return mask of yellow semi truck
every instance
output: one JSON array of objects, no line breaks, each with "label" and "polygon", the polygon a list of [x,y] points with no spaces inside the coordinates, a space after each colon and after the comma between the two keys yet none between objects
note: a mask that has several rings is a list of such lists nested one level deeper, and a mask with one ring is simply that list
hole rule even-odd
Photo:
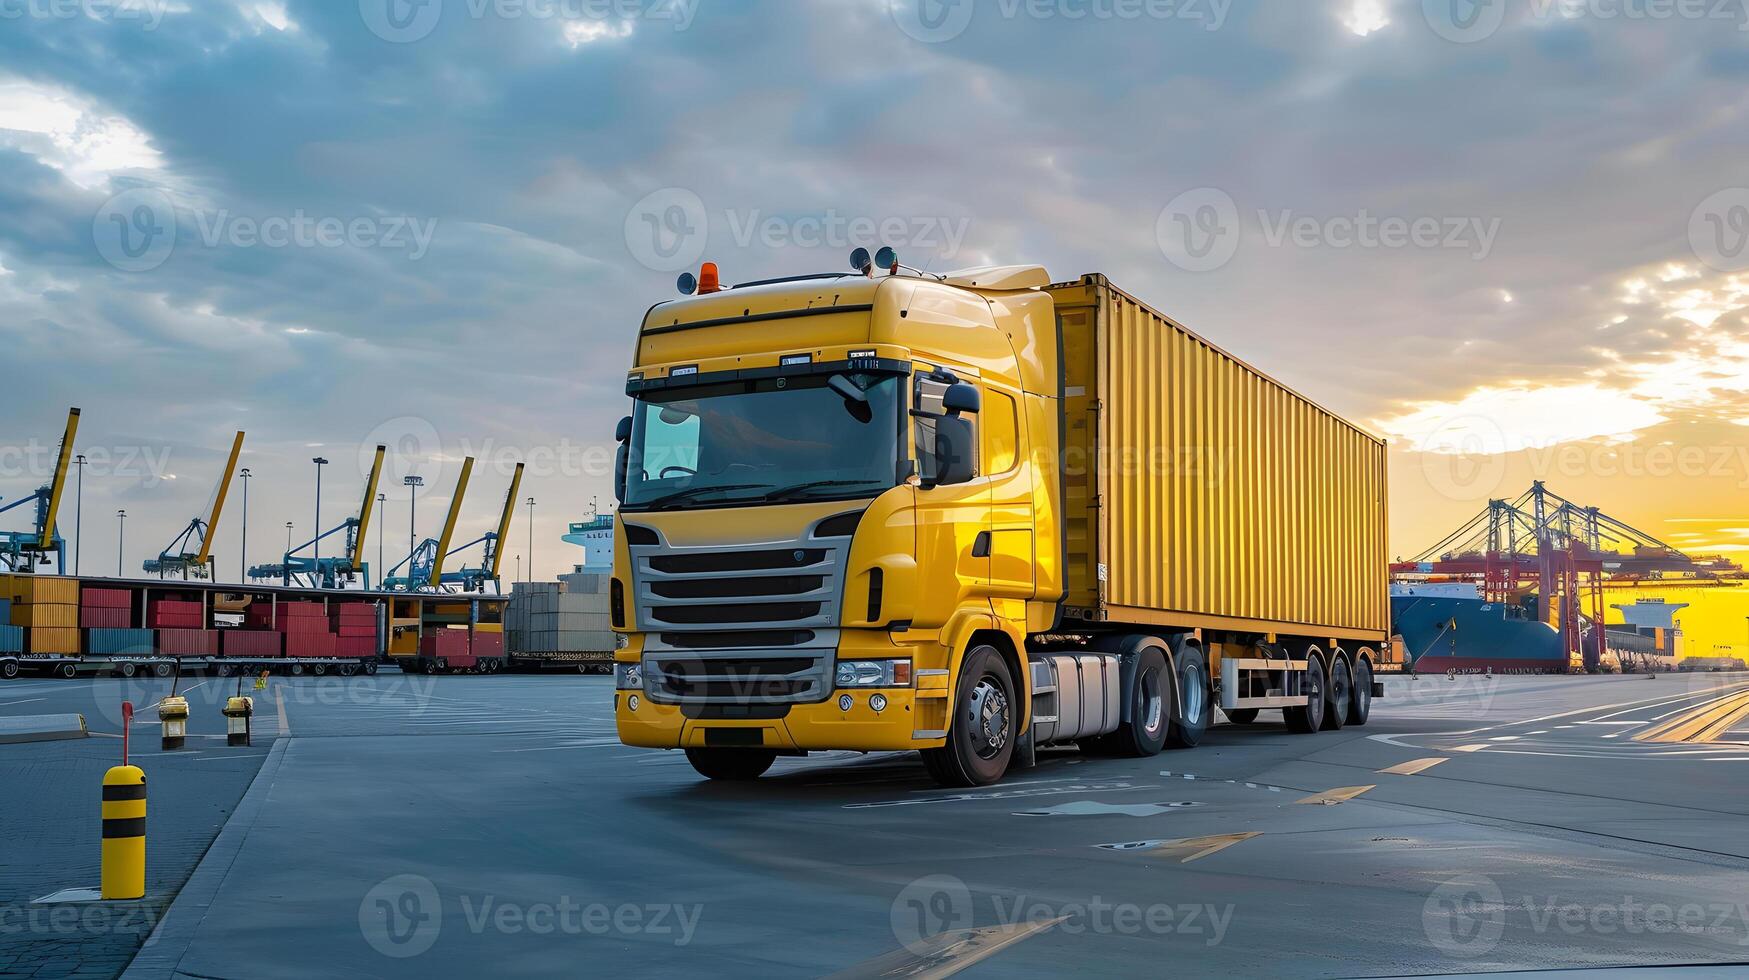
[{"label": "yellow semi truck", "polygon": [[644,317],[627,386],[634,412],[620,421],[611,621],[618,634],[615,706],[618,734],[626,745],[683,750],[699,773],[717,779],[755,779],[779,756],[819,750],[919,750],[931,776],[946,785],[987,785],[1049,744],[1076,743],[1088,752],[1141,755],[1198,744],[1220,708],[1231,723],[1251,724],[1261,710],[1280,710],[1295,733],[1363,724],[1381,688],[1372,677],[1388,638],[1385,445],[1094,275],[1054,284],[1041,266],[1001,266],[932,276],[858,249],[852,271],[720,287],[714,265],[681,277],[682,298],[654,305]]}]

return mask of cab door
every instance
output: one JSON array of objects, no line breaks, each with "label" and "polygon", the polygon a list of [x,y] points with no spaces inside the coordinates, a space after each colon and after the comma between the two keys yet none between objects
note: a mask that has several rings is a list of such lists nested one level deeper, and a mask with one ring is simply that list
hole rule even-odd
[{"label": "cab door", "polygon": [[[982,598],[989,594],[992,562],[990,532],[991,484],[982,471],[982,458],[974,462],[974,477],[966,483],[934,487],[935,420],[942,415],[942,397],[950,383],[936,369],[925,367],[913,374],[909,419],[911,459],[920,484],[915,491],[918,562],[920,576],[916,626],[927,629],[942,625],[968,598]],[[982,421],[977,414],[964,416],[974,428],[973,450],[982,457]],[[956,370],[959,381],[978,385],[978,378]]]},{"label": "cab door", "polygon": [[1022,449],[1026,444],[1020,393],[991,381],[986,383],[979,420],[982,464],[989,487],[990,497],[988,554],[990,594],[993,598],[1030,599],[1035,595],[1034,516],[1034,474]]}]

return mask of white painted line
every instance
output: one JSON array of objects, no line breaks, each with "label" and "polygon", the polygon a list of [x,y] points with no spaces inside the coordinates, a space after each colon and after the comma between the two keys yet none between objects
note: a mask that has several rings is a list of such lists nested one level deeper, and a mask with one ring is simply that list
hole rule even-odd
[{"label": "white painted line", "polygon": [[1592,721],[1583,721],[1577,724],[1582,725],[1621,726],[1639,726],[1648,724],[1648,721],[1639,720],[1607,721],[1596,720]]},{"label": "white painted line", "polygon": [[1500,736],[1490,738],[1489,741],[1494,742],[1507,742],[1519,740],[1520,736],[1512,735]]}]

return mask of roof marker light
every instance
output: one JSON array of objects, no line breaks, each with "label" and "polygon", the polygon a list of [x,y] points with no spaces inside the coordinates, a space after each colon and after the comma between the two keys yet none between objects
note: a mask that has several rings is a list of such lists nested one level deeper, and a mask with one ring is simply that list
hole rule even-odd
[{"label": "roof marker light", "polygon": [[888,270],[890,275],[897,275],[899,268],[899,259],[895,250],[887,246],[882,246],[874,257],[874,262],[877,267]]},{"label": "roof marker light", "polygon": [[868,250],[862,247],[858,247],[852,253],[850,259],[851,268],[855,271],[864,275],[872,277],[873,263]]},{"label": "roof marker light", "polygon": [[701,295],[714,293],[721,290],[718,266],[713,262],[706,262],[701,265],[698,290]]},{"label": "roof marker light", "polygon": [[692,295],[696,291],[698,284],[697,278],[691,272],[684,272],[679,275],[677,282],[677,287],[679,292],[684,295]]}]

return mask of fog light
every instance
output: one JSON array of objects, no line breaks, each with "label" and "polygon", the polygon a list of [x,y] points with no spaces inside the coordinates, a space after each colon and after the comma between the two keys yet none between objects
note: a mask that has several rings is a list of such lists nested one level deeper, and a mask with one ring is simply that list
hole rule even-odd
[{"label": "fog light", "polygon": [[887,699],[881,694],[877,693],[871,696],[869,703],[872,709],[878,713],[884,710],[887,705]]},{"label": "fog light", "polygon": [[847,694],[842,694],[838,702],[839,706],[842,711],[849,711],[853,705],[853,699],[851,695]]},{"label": "fog light", "polygon": [[627,702],[628,709],[634,711],[638,709],[640,702],[638,695],[634,694],[628,697]]}]

